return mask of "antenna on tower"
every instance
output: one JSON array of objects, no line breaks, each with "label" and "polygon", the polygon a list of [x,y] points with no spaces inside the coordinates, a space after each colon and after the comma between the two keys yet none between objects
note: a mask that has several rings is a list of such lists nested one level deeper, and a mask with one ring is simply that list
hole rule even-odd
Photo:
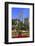
[{"label": "antenna on tower", "polygon": [[20,9],[19,16],[19,20],[23,22],[23,9]]},{"label": "antenna on tower", "polygon": [[[23,23],[24,22],[23,15],[23,9],[20,9],[18,16],[19,21],[20,19],[19,23],[21,22]],[[19,24],[19,28],[20,28],[20,24]],[[22,25],[21,26],[22,28]]]}]

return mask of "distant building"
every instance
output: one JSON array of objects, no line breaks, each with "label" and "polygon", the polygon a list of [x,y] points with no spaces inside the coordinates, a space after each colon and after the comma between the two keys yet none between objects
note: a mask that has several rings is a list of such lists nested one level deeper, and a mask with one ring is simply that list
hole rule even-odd
[{"label": "distant building", "polygon": [[27,26],[29,26],[29,18],[25,18],[24,20],[24,24]]},{"label": "distant building", "polygon": [[17,28],[15,27],[19,25],[17,24],[21,21],[18,19],[17,21],[17,19],[13,19],[12,22],[12,30]]}]

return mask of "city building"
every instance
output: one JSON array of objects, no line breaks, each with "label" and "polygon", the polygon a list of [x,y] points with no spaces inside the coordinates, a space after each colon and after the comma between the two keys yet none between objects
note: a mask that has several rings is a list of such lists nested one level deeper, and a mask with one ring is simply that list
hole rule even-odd
[{"label": "city building", "polygon": [[27,26],[29,26],[29,18],[25,18],[24,20],[24,24]]}]

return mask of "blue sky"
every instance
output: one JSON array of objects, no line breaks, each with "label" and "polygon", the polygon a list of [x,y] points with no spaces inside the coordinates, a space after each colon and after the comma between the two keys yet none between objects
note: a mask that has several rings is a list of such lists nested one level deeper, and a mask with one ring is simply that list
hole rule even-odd
[{"label": "blue sky", "polygon": [[12,19],[14,19],[21,18],[19,16],[21,13],[22,10],[22,15],[20,15],[24,18],[22,19],[29,17],[29,8],[12,8],[11,12],[12,10]]}]

